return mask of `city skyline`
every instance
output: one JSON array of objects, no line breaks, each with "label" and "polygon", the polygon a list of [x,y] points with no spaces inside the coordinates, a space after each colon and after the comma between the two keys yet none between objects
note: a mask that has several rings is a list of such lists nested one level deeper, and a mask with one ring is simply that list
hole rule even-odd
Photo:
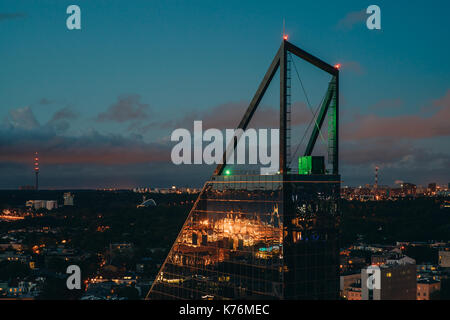
[{"label": "city skyline", "polygon": [[[238,124],[233,121],[241,117],[275,50],[281,42],[282,20],[286,19],[286,30],[290,40],[324,60],[341,64],[341,169],[343,185],[363,185],[374,182],[374,166],[380,166],[379,185],[393,185],[396,180],[423,185],[433,182],[447,185],[449,164],[450,67],[446,59],[450,50],[445,14],[448,2],[430,8],[424,4],[411,6],[406,0],[393,3],[379,1],[382,12],[382,31],[370,31],[365,26],[364,6],[353,1],[327,5],[328,10],[319,2],[312,4],[288,2],[283,6],[267,3],[209,3],[196,7],[188,3],[147,3],[131,8],[118,1],[90,3],[86,1],[77,1],[82,10],[83,28],[79,31],[68,31],[65,26],[67,4],[47,1],[40,5],[6,0],[0,7],[0,26],[8,29],[1,42],[0,58],[4,63],[4,71],[0,76],[4,92],[0,97],[0,155],[1,189],[16,189],[20,186],[34,184],[33,155],[38,151],[40,156],[39,184],[41,188],[84,188],[188,185],[200,186],[211,176],[214,166],[176,166],[170,163],[170,132],[177,128],[191,128],[193,120],[204,120],[210,127],[233,128]],[[324,89],[321,77],[300,64],[313,105],[317,104]],[[263,115],[270,117],[277,108],[277,90],[270,88],[263,102]],[[310,119],[302,117],[306,100],[299,94],[293,97],[293,110],[298,110],[296,128],[301,129]]]},{"label": "city skyline", "polygon": [[[160,0],[127,2],[123,0],[42,0],[38,2],[5,0],[0,5],[0,59],[2,63],[0,101],[0,300],[69,301],[127,301],[150,300],[139,304],[156,312],[159,307],[167,317],[279,316],[309,301],[316,313],[327,300],[338,306],[346,300],[372,301],[450,300],[450,62],[450,29],[447,22],[448,1],[412,3],[405,0],[364,3],[354,0],[330,1],[254,1]],[[160,305],[157,300],[179,300]]]}]

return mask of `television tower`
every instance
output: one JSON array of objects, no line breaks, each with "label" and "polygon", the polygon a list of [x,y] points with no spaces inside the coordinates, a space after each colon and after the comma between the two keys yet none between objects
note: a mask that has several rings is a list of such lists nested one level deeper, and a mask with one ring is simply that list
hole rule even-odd
[{"label": "television tower", "polygon": [[38,152],[35,152],[34,163],[35,179],[35,189],[37,192],[38,188],[38,182],[39,166],[39,161]]},{"label": "television tower", "polygon": [[375,168],[375,180],[374,189],[377,189],[378,187],[378,172],[379,168],[377,165]]}]

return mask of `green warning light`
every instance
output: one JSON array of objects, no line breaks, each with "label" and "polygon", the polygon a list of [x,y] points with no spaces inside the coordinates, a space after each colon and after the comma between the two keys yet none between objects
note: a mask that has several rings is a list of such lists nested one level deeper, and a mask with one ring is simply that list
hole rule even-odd
[{"label": "green warning light", "polygon": [[230,175],[231,174],[230,170],[226,170],[225,173],[225,175]]}]

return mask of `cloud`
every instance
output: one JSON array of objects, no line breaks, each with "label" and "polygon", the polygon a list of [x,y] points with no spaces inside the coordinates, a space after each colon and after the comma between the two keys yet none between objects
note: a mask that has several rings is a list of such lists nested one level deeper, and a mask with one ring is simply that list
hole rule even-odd
[{"label": "cloud", "polygon": [[9,117],[7,117],[6,122],[7,126],[14,128],[26,130],[30,130],[38,128],[39,124],[34,115],[29,105],[24,107],[15,109],[9,111]]},{"label": "cloud", "polygon": [[395,109],[402,107],[404,105],[404,101],[401,99],[383,99],[368,108],[375,111],[376,110]]},{"label": "cloud", "polygon": [[54,101],[44,97],[42,98],[38,101],[39,106],[40,105],[49,105],[53,103],[54,103]]},{"label": "cloud", "polygon": [[170,146],[153,143],[148,143],[131,137],[127,137],[119,135],[105,135],[92,130],[80,136],[61,136],[47,130],[42,132],[36,131],[16,131],[1,132],[0,145],[0,162],[7,163],[30,163],[30,156],[35,151],[39,151],[41,157],[46,164],[93,164],[114,165],[159,162],[166,162],[170,161]]},{"label": "cloud", "polygon": [[367,17],[366,10],[364,9],[365,10],[355,11],[349,12],[345,17],[338,21],[337,26],[338,29],[343,30],[351,30],[354,26],[355,25],[366,21]]},{"label": "cloud", "polygon": [[67,131],[68,124],[65,119],[74,119],[77,115],[67,107],[57,111],[46,125],[41,126],[29,107],[15,109],[10,111],[10,117],[6,119],[6,125],[0,128],[0,162],[7,163],[30,163],[30,154],[38,150],[48,164],[105,164],[109,165],[142,163],[170,161],[170,145],[144,142],[140,136],[126,136],[115,134],[102,134],[94,130],[90,130],[79,136],[60,136],[61,131]]},{"label": "cloud", "polygon": [[[431,101],[428,116],[414,115],[405,115],[385,117],[372,114],[367,116],[358,115],[350,122],[342,124],[341,147],[340,159],[343,166],[341,172],[347,183],[366,183],[373,180],[373,169],[375,165],[380,166],[385,184],[392,184],[395,180],[399,180],[422,184],[432,181],[443,183],[448,179],[448,170],[450,163],[449,144],[438,142],[439,150],[432,142],[441,137],[446,137],[450,135],[450,128],[447,123],[450,118],[450,90],[448,90],[443,97]],[[399,99],[389,99],[380,101],[369,109],[378,110],[384,108],[396,108],[403,105],[403,101]]]},{"label": "cloud", "polygon": [[22,18],[26,17],[26,14],[22,13],[0,13],[0,21],[7,20]]},{"label": "cloud", "polygon": [[346,71],[348,71],[354,73],[358,75],[362,75],[366,73],[366,70],[362,67],[360,63],[356,61],[345,61],[340,63],[341,65],[341,70]]},{"label": "cloud", "polygon": [[70,121],[74,120],[78,118],[78,114],[68,107],[65,107],[55,112],[52,117],[48,122],[46,126],[53,128],[55,132],[60,134],[68,131],[70,127]]},{"label": "cloud", "polygon": [[48,123],[41,125],[36,119],[32,111],[28,106],[10,111],[10,115],[5,120],[5,125],[0,126],[0,188],[16,188],[33,182],[32,160],[35,151],[39,151],[41,163],[40,185],[44,188],[88,188],[111,187],[126,188],[138,186],[164,187],[169,185],[180,184],[194,186],[201,186],[211,173],[214,168],[210,166],[176,166],[171,163],[170,156],[173,143],[169,141],[161,142],[145,142],[140,135],[104,134],[92,129],[75,136],[61,135],[64,126],[78,115],[68,108],[64,108],[56,112]]},{"label": "cloud", "polygon": [[[199,185],[213,172],[214,166],[207,166],[200,170],[197,166],[176,166],[170,163],[170,152],[174,143],[164,139],[159,142],[147,142],[138,134],[105,134],[91,129],[79,135],[67,135],[68,123],[79,116],[67,106],[55,112],[48,123],[40,125],[29,106],[10,110],[4,126],[0,126],[0,169],[2,176],[0,187],[10,187],[28,183],[30,164],[34,151],[40,152],[48,186],[83,187],[153,185],[166,186],[172,184]],[[430,102],[430,111],[426,117],[422,113],[398,116],[358,115],[349,123],[343,123],[340,148],[340,157],[343,177],[347,184],[360,184],[372,181],[374,164],[380,166],[384,183],[393,183],[396,179],[418,183],[430,181],[445,182],[450,164],[450,156],[446,150],[433,149],[430,143],[416,140],[450,135],[447,123],[450,116],[450,89],[441,97]],[[233,102],[216,106],[206,111],[190,111],[183,117],[161,124],[140,121],[134,118],[125,124],[138,128],[165,126],[167,130],[179,127],[191,129],[194,120],[203,120],[204,128],[235,128],[246,111],[247,102]],[[277,127],[279,119],[278,108],[260,105],[249,127]],[[292,127],[308,124],[312,115],[303,103],[294,103],[293,108]],[[370,108],[375,109],[403,106],[403,101],[395,98],[381,101]],[[136,102],[135,98],[132,109],[136,111]]]},{"label": "cloud", "polygon": [[132,120],[141,120],[149,118],[149,105],[144,103],[140,102],[140,95],[132,94],[127,95],[123,95],[118,97],[117,102],[110,106],[105,112],[101,113],[96,117],[96,121],[101,122],[110,121],[114,122],[123,123]]},{"label": "cloud", "polygon": [[52,122],[64,119],[75,119],[79,116],[71,109],[72,108],[66,107],[55,112],[50,121],[51,122]]},{"label": "cloud", "polygon": [[54,131],[58,133],[66,132],[69,128],[71,124],[66,120],[71,120],[75,119],[79,116],[68,107],[63,108],[55,112],[52,117],[45,125],[41,125],[37,120],[32,110],[29,106],[25,106],[27,107],[23,107],[10,110],[8,116],[4,120],[4,128],[11,130],[23,131]]},{"label": "cloud", "polygon": [[[194,120],[202,120],[203,124],[203,129],[213,128],[222,129],[232,129],[236,128],[247,110],[248,102],[240,101],[242,102],[230,102],[216,106],[206,111],[190,111],[183,117],[179,119],[162,123],[160,126],[163,128],[175,129],[176,128],[192,128]],[[253,116],[249,124],[248,128],[279,128],[279,110],[275,108],[271,108],[267,106],[260,105]],[[311,112],[307,108],[305,104],[301,102],[297,102],[292,104],[292,114],[291,125],[295,126],[309,123],[312,116]]]},{"label": "cloud", "polygon": [[450,108],[450,89],[449,89],[444,96],[433,101],[432,105],[434,106],[432,107],[437,107],[437,108],[441,107],[446,108]]},{"label": "cloud", "polygon": [[411,142],[402,141],[402,142],[390,139],[372,139],[361,141],[344,141],[341,145],[341,160],[347,165],[364,165],[373,164],[391,166],[405,159],[418,156],[425,152],[425,150],[414,146]]},{"label": "cloud", "polygon": [[342,136],[343,140],[358,140],[374,138],[411,139],[420,139],[449,136],[450,134],[450,127],[449,123],[450,115],[450,90],[448,90],[444,97],[433,101],[434,113],[428,116],[414,115],[386,116],[379,116],[375,114],[360,116],[356,116],[350,125],[349,123],[343,125]]},{"label": "cloud", "polygon": [[415,143],[390,139],[369,139],[371,140],[353,141],[344,141],[341,143],[340,162],[342,165],[341,174],[344,178],[346,184],[363,184],[373,182],[373,170],[375,166],[380,167],[381,184],[388,184],[392,185],[396,180],[408,181],[418,184],[423,184],[433,181],[441,183],[446,183],[448,178],[448,169],[450,166],[450,154],[444,152],[431,150],[427,147],[420,147]]}]

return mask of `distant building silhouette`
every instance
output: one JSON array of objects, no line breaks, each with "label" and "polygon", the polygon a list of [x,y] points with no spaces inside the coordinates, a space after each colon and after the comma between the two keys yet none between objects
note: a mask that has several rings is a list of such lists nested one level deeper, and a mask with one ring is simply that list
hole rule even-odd
[{"label": "distant building silhouette", "polygon": [[66,192],[66,194],[65,192],[63,196],[64,198],[64,206],[73,206],[74,204],[74,195],[72,193],[68,192]]}]

